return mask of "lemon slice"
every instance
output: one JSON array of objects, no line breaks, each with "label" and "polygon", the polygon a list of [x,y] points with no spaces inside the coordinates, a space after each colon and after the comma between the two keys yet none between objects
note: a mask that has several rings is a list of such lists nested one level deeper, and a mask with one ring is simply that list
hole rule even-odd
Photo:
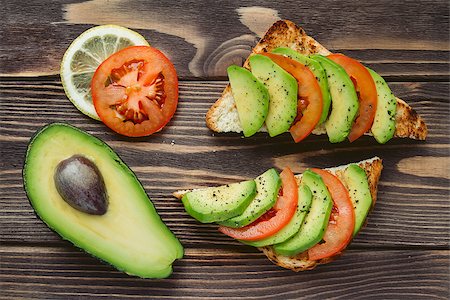
[{"label": "lemon slice", "polygon": [[143,36],[127,28],[115,25],[103,25],[89,29],[76,38],[69,47],[65,53],[62,60],[60,74],[62,83],[66,94],[70,101],[84,114],[95,119],[100,120],[93,105],[90,88],[93,75],[99,65],[111,55],[116,52],[127,47],[137,45],[149,45]]}]

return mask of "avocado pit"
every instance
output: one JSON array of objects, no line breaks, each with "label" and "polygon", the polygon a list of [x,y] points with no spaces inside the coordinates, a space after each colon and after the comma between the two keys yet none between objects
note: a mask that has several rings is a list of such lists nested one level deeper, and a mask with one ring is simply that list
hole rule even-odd
[{"label": "avocado pit", "polygon": [[108,200],[104,180],[97,166],[91,160],[81,155],[76,154],[60,162],[57,166],[54,175],[54,180],[57,191],[64,200],[67,203],[79,211],[94,215],[102,215],[106,213],[108,206]]}]

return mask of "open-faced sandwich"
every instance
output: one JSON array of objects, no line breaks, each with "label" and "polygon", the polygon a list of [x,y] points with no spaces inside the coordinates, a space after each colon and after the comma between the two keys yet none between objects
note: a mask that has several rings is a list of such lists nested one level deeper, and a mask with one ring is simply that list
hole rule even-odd
[{"label": "open-faced sandwich", "polygon": [[309,169],[299,175],[294,175],[288,167],[279,174],[275,169],[270,169],[255,179],[221,186],[174,192],[174,196],[181,199],[188,214],[203,223],[218,223],[221,232],[246,244],[258,247],[271,261],[280,266],[296,271],[312,269],[317,265],[329,262],[344,250],[366,222],[366,218],[376,201],[378,181],[382,170],[381,158],[375,157],[368,160],[328,169]]},{"label": "open-faced sandwich", "polygon": [[209,110],[206,116],[207,127],[216,132],[243,132],[244,136],[250,136],[259,131],[267,131],[271,137],[289,131],[297,143],[311,134],[327,134],[331,143],[340,142],[346,139],[352,142],[364,134],[372,134],[379,143],[385,143],[393,137],[404,137],[421,140],[426,138],[427,128],[424,122],[410,106],[402,100],[394,96],[384,79],[374,71],[364,66],[356,60],[341,54],[333,54],[307,34],[304,30],[287,19],[274,23],[257,45],[253,49],[251,54],[242,67],[230,66],[228,70],[230,84],[226,87],[221,96]]}]

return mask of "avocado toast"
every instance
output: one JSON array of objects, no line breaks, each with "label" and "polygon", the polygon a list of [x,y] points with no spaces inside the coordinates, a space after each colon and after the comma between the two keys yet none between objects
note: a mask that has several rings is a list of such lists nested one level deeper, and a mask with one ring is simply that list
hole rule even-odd
[{"label": "avocado toast", "polygon": [[[289,181],[283,178],[286,168],[280,175],[282,187],[272,178],[261,181],[262,174],[259,178],[259,185],[254,187],[256,191],[256,205],[251,202],[241,215],[246,215],[246,210],[257,216],[249,221],[253,222],[236,224],[224,221],[218,216],[219,230],[224,233],[239,240],[245,244],[257,247],[273,262],[282,267],[296,271],[310,270],[319,264],[323,264],[331,261],[343,251],[365,224],[368,213],[375,205],[377,194],[377,185],[382,171],[382,162],[380,158],[375,157],[360,162],[322,170],[316,169],[307,170],[303,174],[291,175],[299,192],[292,200],[295,204],[294,208],[285,198],[289,197]],[[186,205],[190,194],[209,192],[228,187],[224,186],[193,190],[186,190],[174,192],[175,197],[182,199],[188,213],[195,217]],[[228,213],[230,200],[226,192],[218,198],[203,198],[204,203],[215,202],[213,212],[223,211]],[[348,233],[338,233],[340,240],[336,242],[334,246],[332,241],[328,240],[327,232],[334,230]],[[347,206],[339,204],[340,198],[349,198]],[[292,210],[289,217],[284,216],[284,222],[280,221],[287,210]],[[267,203],[273,203],[273,195],[278,195],[278,200],[270,207]],[[350,206],[350,217],[345,217],[345,210]],[[326,177],[333,177],[338,184],[333,183]],[[344,194],[337,192],[340,187],[347,196],[338,196]],[[259,226],[265,222],[272,223],[265,227]],[[320,249],[326,247],[328,241],[332,249]],[[206,222],[196,219],[203,223],[216,222],[211,219]],[[263,200],[258,194],[266,195]],[[239,219],[239,214],[233,218]],[[265,187],[260,191],[259,186]],[[283,207],[277,210],[277,206]],[[264,235],[260,234],[265,231]]]},{"label": "avocado toast", "polygon": [[[308,256],[308,252],[303,252],[291,257],[277,254],[271,246],[259,248],[272,262],[284,268],[290,269],[294,271],[303,271],[313,269],[318,265],[327,263],[332,261],[341,254],[343,250],[330,257],[317,260],[311,260]],[[367,178],[370,192],[372,200],[370,209],[373,209],[377,198],[377,187],[383,166],[382,165],[382,160],[377,157],[356,163],[360,167],[365,171]],[[346,165],[338,167],[326,169],[341,179],[345,177],[344,172],[352,165]],[[298,174],[296,178],[299,182],[300,176]],[[362,223],[363,227],[367,221],[366,219]],[[343,180],[348,184],[349,181]]]},{"label": "avocado toast", "polygon": [[[407,103],[393,95],[384,80],[372,70],[368,70],[372,76],[376,86],[379,99],[389,99],[385,101],[379,101],[377,115],[372,127],[365,134],[373,135],[381,143],[385,143],[392,137],[408,138],[420,140],[425,140],[427,133],[427,127],[422,119]],[[253,64],[250,58],[254,56],[265,55],[270,52],[287,55],[277,50],[281,48],[293,50],[302,56],[315,58],[326,57],[332,53],[311,37],[307,35],[302,28],[287,20],[280,20],[273,24],[265,35],[253,49],[249,57],[243,64],[244,68],[251,69]],[[206,125],[215,132],[242,132],[243,129],[235,100],[236,96],[232,91],[232,86],[227,85],[221,96],[212,106],[206,114]],[[328,134],[332,142],[341,141],[341,138],[333,140],[322,116],[312,132],[314,134]],[[351,127],[357,115],[355,111],[346,125]],[[389,133],[380,132],[380,126],[388,127],[386,122],[392,122],[391,128],[383,129]],[[320,79],[314,69],[309,66],[321,85],[324,79]],[[261,127],[259,131],[268,131],[272,135],[267,125]],[[331,108],[330,119],[334,110],[336,106]],[[321,86],[322,92],[326,92],[326,88]],[[327,95],[323,93],[325,105]],[[326,109],[323,115],[327,115],[328,107]],[[332,86],[329,86],[330,92],[332,92]],[[383,134],[389,135],[385,138]],[[305,61],[300,62],[306,65]]]}]

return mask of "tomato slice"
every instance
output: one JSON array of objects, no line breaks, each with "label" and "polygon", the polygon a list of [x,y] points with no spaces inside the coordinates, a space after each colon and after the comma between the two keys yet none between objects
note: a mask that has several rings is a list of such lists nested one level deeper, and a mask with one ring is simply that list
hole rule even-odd
[{"label": "tomato slice", "polygon": [[91,88],[93,102],[97,113],[105,125],[120,134],[133,137],[146,136],[162,129],[172,117],[176,110],[178,102],[178,80],[176,71],[173,65],[165,55],[155,48],[147,46],[133,46],[124,49],[114,54],[104,61],[97,69],[92,79]]},{"label": "tomato slice", "polygon": [[375,84],[372,77],[367,69],[359,62],[342,54],[332,54],[327,57],[342,66],[351,78],[355,86],[359,99],[360,105],[358,115],[348,137],[349,141],[352,142],[357,139],[365,133],[369,131],[373,123],[377,107],[377,92]]},{"label": "tomato slice", "polygon": [[282,187],[280,190],[280,194],[273,208],[252,223],[242,228],[233,228],[222,226],[219,227],[219,231],[233,238],[248,241],[255,241],[263,239],[276,233],[284,227],[292,218],[297,208],[298,200],[298,187],[294,175],[288,167],[281,172],[280,176],[282,183]]},{"label": "tomato slice", "polygon": [[298,81],[298,101],[297,116],[294,125],[290,127],[290,132],[295,142],[299,142],[308,136],[313,130],[319,122],[323,108],[323,101],[321,89],[314,74],[304,65],[299,62],[284,56],[270,53],[263,53],[262,55],[266,56],[273,60],[278,65],[293,76]]},{"label": "tomato slice", "polygon": [[354,210],[352,204],[348,191],[339,179],[334,175],[327,171],[313,168],[312,171],[320,175],[328,189],[334,202],[329,222],[323,238],[324,243],[317,244],[308,250],[309,260],[317,260],[335,255],[346,247],[351,240],[354,228],[355,220]]}]

